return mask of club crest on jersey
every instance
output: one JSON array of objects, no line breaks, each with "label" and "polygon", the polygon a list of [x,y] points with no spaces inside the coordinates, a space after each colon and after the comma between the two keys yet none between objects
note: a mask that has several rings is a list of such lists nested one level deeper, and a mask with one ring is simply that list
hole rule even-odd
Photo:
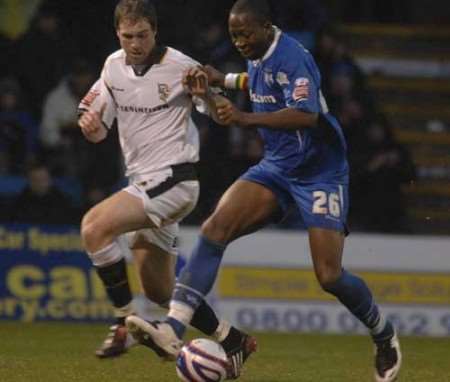
[{"label": "club crest on jersey", "polygon": [[273,85],[274,81],[272,71],[264,71],[264,82],[269,86]]},{"label": "club crest on jersey", "polygon": [[304,77],[300,77],[302,78],[297,78],[295,81],[295,86],[292,95],[293,99],[296,101],[306,100],[308,98],[309,94],[309,79]]},{"label": "club crest on jersey", "polygon": [[158,83],[158,87],[159,97],[162,102],[167,103],[170,92],[169,85],[162,83]]},{"label": "club crest on jersey", "polygon": [[281,86],[285,85],[289,85],[290,82],[289,81],[286,73],[282,72],[278,72],[276,76],[276,79],[277,83]]}]

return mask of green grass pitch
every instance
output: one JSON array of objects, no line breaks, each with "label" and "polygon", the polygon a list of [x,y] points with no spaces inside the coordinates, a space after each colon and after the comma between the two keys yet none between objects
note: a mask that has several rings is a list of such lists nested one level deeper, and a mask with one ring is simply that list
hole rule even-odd
[{"label": "green grass pitch", "polygon": [[[54,323],[24,324],[9,322],[0,322],[0,382],[69,382],[73,381],[112,382],[173,382],[178,381],[173,363],[162,362],[146,348],[134,347],[124,356],[111,360],[97,360],[92,353],[106,333],[107,327],[103,325],[70,324]],[[308,381],[333,382],[348,381],[365,382],[372,381],[372,347],[368,338],[363,336],[348,336],[257,333],[259,349],[249,360],[240,381],[245,382],[304,382]],[[414,338],[401,338],[404,357],[404,363],[399,382],[450,382],[450,339]],[[190,335],[198,336],[197,332]]]}]

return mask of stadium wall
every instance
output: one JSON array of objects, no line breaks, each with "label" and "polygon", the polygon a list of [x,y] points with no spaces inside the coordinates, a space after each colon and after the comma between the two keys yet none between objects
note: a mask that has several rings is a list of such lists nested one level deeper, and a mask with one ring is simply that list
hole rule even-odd
[{"label": "stadium wall", "polygon": [[[364,329],[350,314],[319,288],[312,271],[307,238],[305,233],[267,230],[238,240],[228,248],[216,287],[209,300],[221,314],[239,326],[262,331],[311,331],[341,333],[363,333]],[[18,225],[0,225],[0,320],[43,321],[109,321],[112,315],[104,290],[82,249],[77,228]],[[345,267],[364,277],[371,287],[378,300],[403,334],[441,336],[450,335],[450,237],[397,236],[352,234],[347,241],[344,263]],[[137,294],[137,305],[141,314],[156,317],[163,313],[160,309],[146,302],[141,294],[133,267],[130,263],[129,271],[133,291]],[[196,238],[198,229],[184,228],[180,238],[181,253],[189,253]]]}]

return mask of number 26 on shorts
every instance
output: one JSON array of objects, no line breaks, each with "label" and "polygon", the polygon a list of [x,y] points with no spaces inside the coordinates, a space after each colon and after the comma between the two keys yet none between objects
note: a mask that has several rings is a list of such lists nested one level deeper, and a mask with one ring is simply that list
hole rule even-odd
[{"label": "number 26 on shorts", "polygon": [[313,193],[314,203],[313,201],[312,213],[317,214],[323,214],[327,215],[328,214],[336,218],[340,217],[341,213],[341,203],[342,203],[339,193],[328,193],[324,191],[314,191]]}]

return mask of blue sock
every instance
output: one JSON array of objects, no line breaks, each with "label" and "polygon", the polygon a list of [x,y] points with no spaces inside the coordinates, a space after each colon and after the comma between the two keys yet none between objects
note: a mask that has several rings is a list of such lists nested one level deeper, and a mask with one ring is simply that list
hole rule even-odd
[{"label": "blue sock", "polygon": [[371,331],[371,335],[375,342],[382,341],[393,336],[393,326],[388,322],[386,322],[380,313],[378,306],[374,301],[372,294],[364,281],[360,278],[350,273],[343,269],[340,278],[333,283],[324,287],[326,291],[336,296],[341,303]]},{"label": "blue sock", "polygon": [[167,317],[166,321],[172,328],[179,339],[183,338],[184,334],[186,330],[186,326],[181,322],[171,317]]},{"label": "blue sock", "polygon": [[[172,297],[172,301],[178,302],[189,307],[195,312],[197,308],[201,305],[205,296],[209,293],[213,286],[217,276],[221,261],[226,245],[213,242],[202,236],[200,236],[194,248],[191,256],[188,262],[182,271],[176,284]],[[172,326],[177,335],[181,338],[185,330],[184,324],[172,318],[167,321]]]},{"label": "blue sock", "polygon": [[198,240],[193,250],[191,257],[181,273],[177,285],[186,286],[204,296],[208,294],[212,288],[215,281],[226,245],[213,242],[202,236],[199,236]]}]

